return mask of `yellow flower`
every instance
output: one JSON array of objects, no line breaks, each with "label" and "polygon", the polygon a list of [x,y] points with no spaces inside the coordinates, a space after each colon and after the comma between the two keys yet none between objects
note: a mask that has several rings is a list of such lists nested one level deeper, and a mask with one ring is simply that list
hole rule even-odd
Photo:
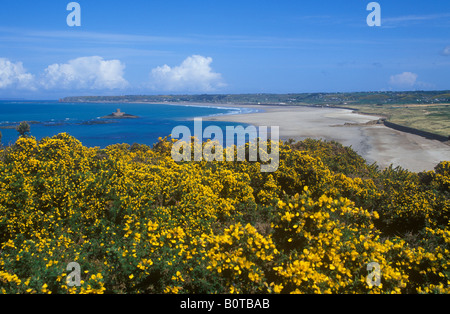
[{"label": "yellow flower", "polygon": [[283,285],[281,284],[279,285],[274,285],[274,292],[277,293],[281,293],[282,289],[283,289]]}]

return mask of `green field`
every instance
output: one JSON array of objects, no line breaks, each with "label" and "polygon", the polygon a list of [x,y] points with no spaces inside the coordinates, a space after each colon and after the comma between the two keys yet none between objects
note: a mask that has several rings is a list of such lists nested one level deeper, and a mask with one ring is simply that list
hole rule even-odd
[{"label": "green field", "polygon": [[433,133],[444,136],[450,136],[450,104],[415,105],[407,104],[405,105],[350,105],[349,107],[357,109],[361,112],[371,114],[385,116],[390,122],[409,127]]}]

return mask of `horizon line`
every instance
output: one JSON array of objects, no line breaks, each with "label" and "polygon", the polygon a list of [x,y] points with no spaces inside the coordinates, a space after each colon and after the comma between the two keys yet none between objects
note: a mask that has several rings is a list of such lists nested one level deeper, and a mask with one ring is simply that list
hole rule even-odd
[{"label": "horizon line", "polygon": [[188,93],[166,94],[133,94],[111,95],[87,95],[67,96],[55,98],[44,98],[40,99],[26,98],[6,97],[4,98],[0,97],[0,101],[31,101],[36,100],[59,101],[63,99],[70,98],[74,98],[103,97],[107,98],[120,97],[162,97],[185,96],[193,97],[194,96],[227,96],[250,95],[293,95],[316,94],[347,94],[370,93],[415,93],[419,92],[426,93],[450,92],[450,89],[437,89],[435,90],[402,90],[398,91],[388,90],[383,90],[379,91],[371,90],[351,91],[345,92],[324,92],[326,91],[318,92],[288,92],[284,93],[270,92],[259,92],[237,93],[198,93],[192,94]]}]

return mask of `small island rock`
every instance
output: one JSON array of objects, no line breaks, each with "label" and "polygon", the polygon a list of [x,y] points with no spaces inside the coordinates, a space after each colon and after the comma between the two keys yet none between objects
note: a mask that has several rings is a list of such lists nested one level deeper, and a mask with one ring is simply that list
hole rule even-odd
[{"label": "small island rock", "polygon": [[133,115],[122,112],[121,109],[117,109],[117,111],[112,113],[112,114],[105,116],[101,117],[101,119],[135,119],[140,117]]}]

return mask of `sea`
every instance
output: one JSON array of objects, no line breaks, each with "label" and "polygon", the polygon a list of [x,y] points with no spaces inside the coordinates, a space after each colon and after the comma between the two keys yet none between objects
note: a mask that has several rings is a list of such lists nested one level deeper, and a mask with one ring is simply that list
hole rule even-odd
[{"label": "sea", "polygon": [[[105,148],[110,145],[126,143],[131,145],[135,143],[144,144],[151,146],[156,143],[160,137],[169,137],[176,126],[185,126],[191,129],[192,136],[194,132],[194,118],[208,117],[222,115],[230,115],[254,112],[256,110],[245,108],[210,106],[154,104],[129,103],[63,103],[56,101],[0,101],[0,131],[2,135],[1,142],[4,146],[14,144],[20,134],[14,129],[16,125],[23,121],[27,121],[31,128],[31,135],[38,140],[65,132],[77,138],[84,146]],[[117,110],[140,117],[136,119],[101,119]],[[203,128],[213,125],[220,127],[225,132],[226,126],[237,126],[238,123],[213,121],[203,121]]]}]

